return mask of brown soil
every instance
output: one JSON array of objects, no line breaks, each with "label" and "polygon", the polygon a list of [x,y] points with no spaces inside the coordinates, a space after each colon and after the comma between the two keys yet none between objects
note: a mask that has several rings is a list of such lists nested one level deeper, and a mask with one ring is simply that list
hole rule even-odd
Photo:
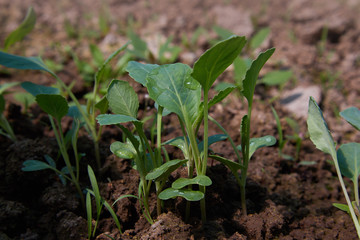
[{"label": "brown soil", "polygon": [[[12,53],[29,56],[41,53],[43,58],[64,64],[64,68],[58,75],[67,83],[77,81],[73,90],[80,99],[89,89],[81,78],[70,56],[62,48],[68,44],[81,58],[89,59],[88,43],[95,42],[106,55],[127,41],[125,35],[127,20],[131,16],[135,21],[134,30],[145,39],[154,39],[157,35],[174,36],[174,43],[180,46],[182,37],[190,37],[199,26],[209,30],[209,38],[216,37],[211,26],[218,25],[228,29],[239,35],[252,36],[258,28],[268,26],[271,30],[270,36],[260,49],[275,47],[277,51],[264,68],[262,74],[279,66],[293,70],[296,79],[286,84],[283,91],[290,90],[300,86],[316,85],[321,87],[322,99],[320,104],[335,140],[340,144],[353,141],[360,142],[360,134],[338,116],[338,112],[352,106],[360,107],[360,22],[358,15],[360,4],[356,1],[317,0],[234,1],[196,0],[172,1],[161,0],[151,1],[74,1],[0,0],[0,41],[21,22],[28,6],[33,5],[38,18],[36,28],[22,43],[14,46]],[[356,239],[357,235],[350,217],[345,213],[333,207],[332,202],[345,203],[330,157],[318,151],[309,139],[305,136],[298,160],[294,161],[285,160],[279,156],[277,146],[261,149],[253,156],[248,171],[247,194],[248,216],[241,215],[240,191],[232,174],[222,165],[211,162],[207,172],[213,183],[207,190],[206,200],[208,220],[205,225],[201,223],[199,203],[192,203],[190,220],[184,223],[185,201],[181,199],[166,200],[164,213],[151,225],[143,218],[138,201],[134,198],[125,198],[113,206],[124,230],[121,235],[110,215],[105,209],[100,218],[96,239],[154,239],[352,239]],[[42,159],[45,154],[57,158],[58,149],[46,115],[34,104],[25,115],[21,106],[7,94],[7,116],[19,140],[15,144],[0,135],[0,239],[87,239],[86,215],[82,209],[75,188],[62,185],[57,175],[50,171],[26,172],[21,171],[22,163],[29,159]],[[121,139],[120,131],[112,127],[106,127],[103,132],[101,146],[102,168],[98,177],[101,194],[110,204],[123,194],[137,195],[139,180],[137,172],[131,167],[130,161],[117,158],[110,153],[109,146],[112,141]],[[259,85],[256,90],[251,131],[253,137],[268,135],[278,136],[275,121],[270,108],[270,99],[283,93],[276,88]],[[236,144],[240,141],[239,125],[247,107],[235,93],[210,111],[210,115],[219,121],[230,133]],[[11,81],[29,81],[46,85],[54,84],[54,80],[48,75],[30,71],[12,71],[0,74],[0,84]],[[79,139],[79,152],[87,154],[82,160],[82,187],[89,186],[86,169],[87,163],[95,166],[92,143],[84,132]],[[285,117],[290,116],[300,124],[302,134],[306,136],[306,119],[295,115],[284,108],[280,100],[275,100],[272,104],[278,112],[284,127],[284,135],[293,135],[292,129],[286,125]],[[193,65],[192,53],[198,56],[209,47],[208,39],[202,35],[191,49],[182,46],[183,50],[178,60]],[[164,141],[180,134],[175,116],[167,116],[164,121]],[[103,36],[99,30],[98,17],[103,6],[111,18],[110,30]],[[229,143],[223,142],[214,145],[213,150],[231,159],[236,158]],[[79,41],[67,35],[64,28],[66,18],[84,37]],[[139,95],[144,117],[146,105],[145,90],[133,83]],[[324,52],[318,52],[324,26],[329,30]],[[295,143],[290,141],[285,146],[284,153],[295,157]],[[231,82],[233,73],[228,70],[219,80]],[[155,217],[156,196],[152,193],[150,206]],[[168,148],[171,157],[182,158],[179,151]],[[210,124],[210,134],[221,133],[215,126]],[[182,174],[182,169],[171,175],[171,181]],[[71,123],[69,118],[62,123],[66,131]],[[300,161],[315,161],[315,165],[302,165]],[[120,75],[119,79],[130,79]],[[98,33],[91,37],[92,32]]]}]

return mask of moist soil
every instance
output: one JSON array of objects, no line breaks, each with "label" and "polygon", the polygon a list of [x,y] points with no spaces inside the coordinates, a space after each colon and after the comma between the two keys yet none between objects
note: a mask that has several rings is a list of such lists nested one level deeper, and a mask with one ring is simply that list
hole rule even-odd
[{"label": "moist soil", "polygon": [[[125,31],[131,17],[133,30],[149,42],[160,36],[173,36],[173,44],[183,47],[177,61],[191,64],[210,46],[208,40],[216,36],[212,28],[215,24],[230,30],[236,34],[251,37],[260,27],[270,27],[271,34],[258,51],[275,46],[276,52],[265,66],[260,75],[278,67],[292,70],[295,77],[281,89],[260,84],[256,88],[251,130],[251,137],[270,135],[279,136],[270,106],[276,109],[283,125],[284,136],[295,134],[286,122],[286,117],[291,117],[298,122],[303,139],[298,159],[286,160],[278,154],[278,145],[258,150],[250,161],[246,191],[247,217],[242,214],[239,189],[234,177],[226,167],[210,160],[207,172],[213,183],[206,191],[207,223],[202,223],[200,219],[200,207],[198,202],[191,203],[191,218],[185,222],[185,199],[165,200],[163,214],[157,217],[155,208],[156,198],[153,190],[150,199],[150,206],[155,223],[150,225],[143,216],[138,201],[134,198],[124,198],[113,206],[122,226],[121,235],[108,211],[102,211],[98,225],[96,239],[318,239],[356,239],[357,235],[350,216],[334,207],[332,203],[346,203],[329,156],[317,150],[308,138],[306,128],[306,117],[297,115],[296,110],[289,110],[280,99],[284,92],[300,87],[317,86],[321,91],[320,107],[338,145],[353,141],[360,142],[360,134],[339,117],[339,112],[351,106],[360,107],[360,20],[358,16],[360,4],[353,0],[336,1],[320,0],[231,1],[199,0],[169,1],[165,0],[111,1],[74,1],[0,0],[0,43],[21,22],[29,5],[33,6],[37,16],[37,25],[21,44],[15,45],[10,52],[21,55],[30,56],[41,54],[44,59],[50,59],[64,66],[57,74],[68,84],[74,81],[73,92],[81,99],[91,88],[81,77],[71,57],[63,48],[68,45],[83,59],[91,61],[88,47],[89,43],[96,43],[106,55],[127,41]],[[63,185],[57,175],[50,171],[21,172],[23,162],[30,159],[43,160],[46,154],[56,159],[59,152],[47,115],[37,106],[33,105],[27,110],[8,93],[5,115],[13,127],[18,139],[15,143],[0,135],[0,239],[46,239],[53,240],[87,239],[87,216],[72,185]],[[104,127],[100,144],[102,167],[96,172],[102,197],[111,204],[123,194],[138,194],[139,175],[128,160],[120,159],[111,154],[109,147],[113,141],[122,139],[121,131],[113,127]],[[242,116],[246,113],[246,103],[236,94],[232,94],[225,101],[210,109],[210,115],[223,125],[238,145],[240,141],[240,125]],[[15,81],[28,81],[49,86],[55,82],[48,74],[31,71],[19,71],[7,70],[0,73],[0,84]],[[96,169],[92,142],[83,130],[78,140],[79,152],[87,154],[81,160],[81,185],[85,188],[90,186],[86,171],[88,163]],[[171,115],[164,118],[164,141],[181,135],[177,118]],[[148,107],[154,104],[147,99],[145,90],[135,83],[131,82],[139,96],[141,109],[139,118],[149,115]],[[228,142],[221,142],[214,145],[213,150],[230,159],[237,159]],[[199,27],[207,29],[208,35],[202,35],[190,46],[185,47],[181,39],[189,39]],[[296,147],[294,142],[288,140],[283,150],[284,154],[296,156]],[[109,28],[105,33],[99,29],[98,19],[104,16],[109,17]],[[217,81],[231,82],[234,74],[230,68]],[[179,169],[170,176],[169,185],[178,177],[185,175],[185,169]],[[181,153],[173,148],[167,148],[171,159],[182,158]],[[71,119],[65,118],[62,123],[65,132],[71,127]],[[209,134],[221,133],[216,127],[210,123]],[[119,79],[132,81],[127,75],[121,75]],[[65,26],[73,26],[72,36],[67,30]],[[58,168],[63,166],[59,157]],[[350,182],[345,178],[351,192]],[[327,37],[323,37],[326,29]]]}]

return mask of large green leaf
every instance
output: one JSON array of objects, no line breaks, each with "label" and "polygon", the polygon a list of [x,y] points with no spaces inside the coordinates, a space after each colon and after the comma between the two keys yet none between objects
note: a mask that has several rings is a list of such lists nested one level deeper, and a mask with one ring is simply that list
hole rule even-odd
[{"label": "large green leaf", "polygon": [[252,105],[253,97],[259,73],[261,69],[274,52],[276,48],[271,48],[273,49],[268,49],[267,51],[260,54],[257,59],[253,61],[250,68],[247,72],[245,78],[243,82],[243,94],[246,98],[247,99],[250,106]]},{"label": "large green leaf", "polygon": [[38,104],[42,110],[49,114],[57,120],[60,121],[62,117],[64,117],[68,112],[69,107],[67,102],[65,98],[60,95],[48,94],[40,94],[36,96],[36,100]]},{"label": "large green leaf", "polygon": [[10,46],[17,42],[22,40],[27,34],[31,32],[35,25],[36,21],[36,16],[34,11],[32,7],[30,7],[27,12],[26,16],[22,23],[19,26],[19,27],[9,34],[9,35],[5,40],[4,47],[4,51],[7,51]]},{"label": "large green leaf", "polygon": [[[273,146],[276,142],[276,138],[272,136],[269,135],[258,138],[252,138],[250,139],[249,148],[249,155],[250,159],[251,157],[257,149],[262,148],[260,147]],[[238,148],[241,152],[241,145],[237,146],[237,150]]]},{"label": "large green leaf", "polygon": [[185,159],[182,159],[184,160],[175,159],[177,160],[172,160],[163,164],[159,167],[154,169],[146,175],[146,180],[162,181],[167,180],[170,174],[179,167],[184,164],[189,160]]},{"label": "large green leaf", "polygon": [[113,114],[101,114],[97,116],[96,119],[100,125],[112,125],[122,123],[138,121],[137,119],[130,116],[125,115]]},{"label": "large green leaf", "polygon": [[233,36],[218,43],[208,50],[195,62],[193,71],[191,75],[195,79],[201,84],[205,92],[209,90],[216,79],[220,74],[224,72],[227,67],[232,64],[235,59],[240,53],[246,42],[245,37]]},{"label": "large green leaf", "polygon": [[108,88],[107,97],[111,111],[116,114],[130,116],[136,119],[139,106],[138,96],[134,90],[129,84],[128,82],[119,80],[113,80]]},{"label": "large green leaf", "polygon": [[360,111],[358,108],[354,107],[351,107],[344,110],[345,111],[340,112],[340,116],[341,116],[354,127],[358,130],[360,131]]},{"label": "large green leaf", "polygon": [[212,183],[211,179],[207,176],[203,175],[199,175],[194,178],[191,179],[187,178],[180,178],[173,182],[172,184],[172,188],[175,189],[181,189],[189,185],[195,184],[203,186],[210,186]]},{"label": "large green leaf", "polygon": [[58,88],[56,88],[40,85],[30,82],[26,82],[28,81],[21,83],[21,87],[25,89],[25,90],[31,94],[36,97],[37,95],[42,94],[60,94],[60,92]]},{"label": "large green leaf", "polygon": [[144,64],[134,61],[130,61],[127,65],[126,69],[125,69],[134,80],[144,86],[146,86],[146,78],[149,73],[155,68],[159,66],[160,65],[154,64]]},{"label": "large green leaf", "polygon": [[24,57],[10,54],[0,51],[0,65],[2,65],[9,68],[21,69],[36,70],[43,70],[55,76],[55,75],[44,63],[40,57]]},{"label": "large green leaf", "polygon": [[185,84],[191,76],[191,68],[185,64],[177,63],[176,64],[162,65],[152,70],[147,77],[147,86],[150,97],[166,109],[177,114],[184,122],[187,119],[193,122],[197,115],[199,107],[201,94],[201,89],[199,88],[193,90],[186,87]]},{"label": "large green leaf", "polygon": [[203,192],[190,190],[184,189],[178,189],[168,188],[164,190],[158,195],[158,199],[159,198],[163,200],[167,200],[171,198],[180,197],[182,197],[189,201],[197,201],[201,200],[204,196]]},{"label": "large green leaf", "polygon": [[340,169],[342,174],[347,177],[351,179],[353,182],[358,181],[358,178],[360,174],[360,143],[357,143],[353,142],[351,143],[343,144],[337,151],[337,156]]},{"label": "large green leaf", "polygon": [[335,144],[327,126],[321,110],[314,99],[311,96],[309,100],[308,116],[307,123],[311,141],[315,144],[316,147],[322,151],[331,155],[333,159],[336,159],[336,155]]}]

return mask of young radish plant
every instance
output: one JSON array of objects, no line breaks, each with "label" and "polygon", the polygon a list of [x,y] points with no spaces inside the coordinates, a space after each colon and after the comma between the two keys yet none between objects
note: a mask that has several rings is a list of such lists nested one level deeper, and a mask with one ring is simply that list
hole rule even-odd
[{"label": "young radish plant", "polygon": [[53,72],[46,66],[40,57],[24,57],[10,54],[0,51],[0,65],[2,65],[9,68],[35,70],[41,70],[47,72],[53,76],[56,80],[58,85],[67,93],[77,108],[84,122],[84,127],[89,133],[93,141],[94,145],[95,156],[98,170],[101,167],[99,145],[99,143],[102,127],[97,130],[95,118],[98,112],[105,113],[108,109],[108,104],[106,98],[101,98],[99,101],[99,90],[101,81],[103,81],[107,70],[107,66],[111,60],[117,56],[121,52],[126,49],[128,43],[127,43],[121,47],[109,56],[98,70],[95,75],[94,86],[92,95],[87,100],[86,109],[81,105],[76,97],[72,92],[69,86],[68,86]]},{"label": "young radish plant", "polygon": [[[314,99],[311,97],[309,101],[308,116],[307,123],[311,141],[315,144],[316,147],[325,153],[330,154],[333,160],[337,174],[347,205],[335,203],[334,206],[349,213],[353,221],[359,238],[360,238],[359,210],[360,208],[359,201],[358,180],[360,173],[360,143],[349,143],[341,145],[336,151],[336,144],[333,139],[324,118],[321,110]],[[360,110],[354,107],[351,107],[341,112],[340,115],[353,126],[358,130],[360,130]],[[350,178],[354,186],[355,201],[351,201],[346,188],[342,175]]]}]

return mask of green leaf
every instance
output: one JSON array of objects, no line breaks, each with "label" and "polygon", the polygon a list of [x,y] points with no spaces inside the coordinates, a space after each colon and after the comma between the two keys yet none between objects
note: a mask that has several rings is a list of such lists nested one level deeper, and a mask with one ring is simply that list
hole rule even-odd
[{"label": "green leaf", "polygon": [[101,66],[104,61],[104,56],[100,49],[97,45],[90,43],[89,47],[91,54],[93,60],[97,66]]},{"label": "green leaf", "polygon": [[204,175],[199,175],[194,178],[190,179],[186,178],[180,178],[173,182],[172,184],[172,188],[175,189],[181,189],[189,185],[195,184],[203,186],[210,186],[212,183],[211,179],[208,177]]},{"label": "green leaf", "polygon": [[146,175],[146,180],[163,181],[167,180],[170,174],[174,171],[179,167],[184,164],[189,160],[185,159],[182,160],[177,159],[175,159],[177,160],[172,160],[163,164],[159,167],[154,169]]},{"label": "green leaf", "polygon": [[104,97],[106,96],[102,97],[100,101],[98,101],[95,105],[95,109],[96,107],[99,111],[100,110],[101,115],[102,114],[104,114],[108,111],[109,107],[109,103],[106,97]]},{"label": "green leaf", "polygon": [[210,100],[208,104],[209,108],[220,102],[228,96],[236,87],[234,86],[228,86],[228,87],[219,91],[216,96],[215,96]]},{"label": "green leaf", "polygon": [[89,192],[87,192],[86,195],[86,208],[87,218],[88,232],[88,236],[91,236],[92,228],[92,210],[91,201],[91,197]]},{"label": "green leaf", "polygon": [[94,173],[90,165],[88,165],[88,174],[92,188],[94,194],[96,205],[97,211],[100,211],[101,207],[101,197],[98,185],[95,174]]},{"label": "green leaf", "polygon": [[130,29],[129,30],[127,33],[127,37],[131,40],[131,43],[133,47],[133,49],[128,49],[128,53],[129,52],[137,57],[144,59],[148,58],[147,57],[148,50],[146,42],[141,39],[135,32]]},{"label": "green leaf", "polygon": [[225,39],[226,39],[232,36],[233,35],[235,35],[232,32],[226,29],[219,26],[214,26],[213,29],[216,33],[222,40]]},{"label": "green leaf", "polygon": [[177,63],[176,64],[162,65],[152,70],[147,77],[147,86],[150,97],[154,100],[161,106],[170,111],[176,113],[185,123],[185,119],[189,119],[192,123],[197,115],[200,102],[201,92],[200,88],[193,90],[185,87],[185,84],[191,76],[191,68],[185,64]]},{"label": "green leaf", "polygon": [[38,104],[42,110],[49,114],[57,120],[60,121],[62,117],[64,117],[68,112],[69,107],[67,102],[65,98],[60,95],[46,94],[40,94],[36,96],[36,100]]},{"label": "green leaf", "polygon": [[108,89],[107,96],[106,96],[109,102],[109,106],[113,113],[121,115],[124,115],[132,117],[136,119],[139,106],[138,96],[134,90],[129,84],[129,83],[124,81],[118,80],[113,80],[110,85]]},{"label": "green leaf", "polygon": [[268,86],[281,85],[285,83],[291,79],[293,75],[293,73],[291,70],[287,71],[283,71],[279,70],[280,71],[272,71],[266,74],[263,78],[261,82]]},{"label": "green leaf", "polygon": [[360,174],[360,143],[351,142],[353,143],[349,143],[341,145],[339,149],[337,151],[337,156],[340,169],[342,174],[347,177],[351,179],[353,182],[357,182]]},{"label": "green leaf", "polygon": [[337,208],[343,211],[348,213],[349,215],[350,213],[349,206],[345,204],[335,203],[332,204],[332,205]]},{"label": "green leaf", "polygon": [[164,145],[169,145],[177,147],[182,150],[183,153],[186,159],[187,158],[189,157],[189,154],[188,154],[185,140],[183,136],[179,137],[177,137],[169,140],[161,144]]},{"label": "green leaf", "polygon": [[[84,121],[84,119],[78,107],[74,105],[75,106],[70,106],[68,110],[67,116],[69,116],[77,120],[79,120],[82,124]],[[86,106],[82,105],[81,106],[85,113],[86,111]]]},{"label": "green leaf", "polygon": [[146,80],[147,75],[155,68],[159,66],[160,65],[154,64],[144,64],[134,61],[130,61],[125,69],[134,80],[144,86],[146,86],[147,81]]},{"label": "green leaf", "polygon": [[287,117],[285,119],[287,123],[296,134],[299,134],[301,130],[300,131],[300,127],[299,125],[294,119]]},{"label": "green leaf", "polygon": [[321,110],[314,99],[311,96],[309,100],[308,116],[307,123],[311,141],[314,143],[316,147],[322,151],[331,155],[334,160],[336,159],[336,155],[335,144],[329,130],[325,121]]},{"label": "green leaf", "polygon": [[[249,158],[251,158],[251,157],[257,149],[262,148],[260,147],[273,146],[276,142],[276,138],[272,136],[269,135],[258,138],[252,138],[250,139],[249,148]],[[236,147],[241,151],[241,145],[240,145]]]},{"label": "green leaf", "polygon": [[98,71],[97,71],[95,75],[95,79],[98,83],[103,78],[105,71],[106,73],[106,68],[110,61],[114,58],[122,51],[126,49],[129,44],[129,42],[128,42],[122,46],[111,54],[102,64]]},{"label": "green leaf", "polygon": [[158,199],[159,198],[163,200],[167,200],[171,198],[180,197],[182,197],[189,201],[198,201],[205,197],[203,193],[199,191],[195,191],[184,189],[179,189],[181,190],[170,188],[168,188],[164,190],[158,195]]},{"label": "green leaf", "polygon": [[31,94],[27,92],[18,92],[13,95],[15,100],[20,103],[24,105],[25,107],[26,110],[27,108],[27,107],[35,103],[35,97]]},{"label": "green leaf", "polygon": [[257,59],[253,61],[250,68],[247,72],[245,78],[243,82],[243,94],[246,98],[248,101],[250,107],[252,105],[253,97],[259,73],[262,68],[266,62],[271,56],[274,52],[276,48],[271,48],[273,49],[268,49],[267,51],[260,54]]},{"label": "green leaf", "polygon": [[238,163],[225,158],[220,156],[214,155],[209,155],[209,157],[214,159],[222,163],[230,169],[233,174],[236,174],[238,170],[243,169],[243,167],[242,165]]},{"label": "green leaf", "polygon": [[199,82],[203,88],[205,92],[209,91],[214,82],[219,75],[224,72],[227,67],[232,64],[235,59],[240,53],[246,42],[245,37],[233,36],[218,43],[208,50],[195,62],[193,71],[191,76]]},{"label": "green leaf", "polygon": [[106,208],[109,212],[115,222],[116,225],[120,233],[121,235],[122,233],[121,226],[118,218],[115,212],[112,208],[110,204],[106,201],[105,202],[105,199],[103,203]]},{"label": "green leaf", "polygon": [[49,155],[44,155],[45,160],[46,160],[51,167],[56,168],[56,164],[54,160],[53,161],[53,157],[52,159]]},{"label": "green leaf", "polygon": [[4,50],[5,51],[7,51],[10,46],[17,42],[21,41],[27,34],[31,32],[35,25],[36,21],[36,16],[34,11],[32,7],[31,6],[28,10],[25,18],[18,28],[9,34],[9,36],[5,39]]},{"label": "green leaf", "polygon": [[56,75],[44,64],[44,63],[40,57],[24,57],[10,54],[0,51],[0,65],[2,65],[9,68],[35,70],[42,70],[48,72],[54,76]]},{"label": "green leaf", "polygon": [[[243,156],[244,160],[242,161],[248,161],[250,158],[250,146],[247,145],[247,142],[251,140],[248,139],[250,138],[249,125],[250,124],[249,120],[248,115],[244,115],[242,119],[241,126],[240,125],[241,139],[241,149]],[[247,158],[249,159],[244,159]]]},{"label": "green leaf", "polygon": [[349,123],[355,128],[360,131],[360,111],[358,108],[354,107],[351,107],[344,110],[345,111],[340,112],[340,116],[341,116]]},{"label": "green leaf", "polygon": [[128,141],[125,143],[117,141],[113,143],[112,143],[110,147],[111,152],[117,156],[117,157],[125,159],[134,159],[137,153],[134,147],[131,142]]},{"label": "green leaf", "polygon": [[234,61],[233,63],[234,69],[234,76],[235,82],[240,91],[243,91],[243,79],[245,78],[247,70],[250,68],[251,64],[251,60],[249,59],[245,59],[238,56]]},{"label": "green leaf", "polygon": [[21,87],[25,89],[25,90],[31,94],[36,97],[37,95],[42,94],[60,94],[60,92],[58,88],[49,87],[41,85],[36,84],[31,82],[26,82],[28,81],[21,83]]},{"label": "green leaf", "polygon": [[[225,134],[215,134],[217,135],[213,135],[209,137],[208,138],[208,146],[209,146],[217,142],[225,140],[228,138]],[[199,143],[198,146],[200,152],[203,152],[204,147],[204,143],[203,141]]]},{"label": "green leaf", "polygon": [[121,123],[132,122],[138,122],[138,120],[130,116],[115,114],[101,114],[97,116],[96,119],[101,126],[104,125],[112,125]]},{"label": "green leaf", "polygon": [[259,47],[265,40],[268,36],[270,32],[270,28],[266,27],[259,30],[251,39],[250,44],[250,48],[254,50],[255,49]]},{"label": "green leaf", "polygon": [[10,88],[15,86],[19,84],[19,82],[13,82],[9,83],[5,83],[1,85],[0,86],[0,95],[3,95],[6,91],[7,90]]},{"label": "green leaf", "polygon": [[22,172],[23,171],[35,171],[47,169],[52,169],[52,167],[48,164],[44,162],[36,160],[26,160],[23,164]]}]

